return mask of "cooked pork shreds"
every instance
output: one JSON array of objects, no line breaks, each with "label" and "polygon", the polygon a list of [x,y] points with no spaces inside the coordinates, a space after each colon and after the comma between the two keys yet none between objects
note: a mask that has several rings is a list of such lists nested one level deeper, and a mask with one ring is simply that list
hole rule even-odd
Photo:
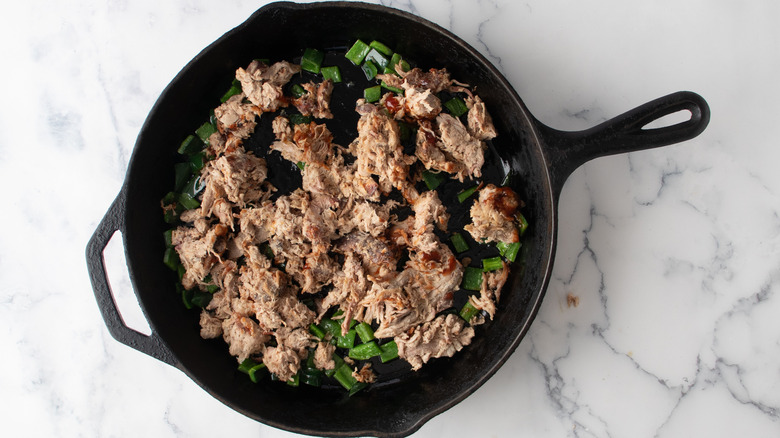
[{"label": "cooked pork shreds", "polygon": [[411,334],[405,333],[395,337],[399,356],[409,362],[414,370],[420,369],[424,363],[428,362],[431,358],[450,357],[465,346],[470,344],[474,334],[474,329],[466,324],[461,318],[453,314],[443,315],[412,330]]},{"label": "cooked pork shreds", "polygon": [[493,184],[489,184],[479,191],[479,198],[472,206],[470,212],[472,223],[465,226],[464,229],[469,232],[476,241],[512,243],[520,241],[517,226],[515,222],[515,216],[520,205],[520,201],[515,193],[508,187],[497,187]]},{"label": "cooked pork shreds", "polygon": [[[180,213],[182,225],[173,230],[172,241],[185,270],[181,283],[186,289],[218,287],[199,316],[202,338],[222,337],[239,363],[248,357],[262,362],[282,381],[294,377],[311,350],[316,369],[334,369],[334,344],[314,338],[307,329],[337,307],[343,312],[342,333],[347,333],[353,320],[369,322],[380,339],[395,338],[400,356],[416,370],[432,358],[450,356],[470,343],[476,325],[485,321],[481,314],[468,325],[456,315],[440,313],[453,306],[453,293],[458,290],[465,269],[439,236],[447,230],[450,216],[436,191],[417,192],[411,166],[419,160],[423,168],[448,172],[459,180],[480,178],[484,157],[485,142],[497,135],[484,103],[464,85],[451,79],[446,69],[419,70],[379,76],[389,85],[403,89],[403,96],[388,92],[377,105],[358,100],[357,138],[346,148],[335,144],[327,125],[314,122],[291,125],[284,112],[274,118],[270,126],[276,140],[268,149],[301,168],[301,188],[272,197],[276,190],[267,180],[266,160],[244,150],[243,142],[253,134],[259,117],[292,104],[301,114],[320,119],[331,119],[330,102],[334,84],[330,80],[302,84],[307,93],[296,100],[283,96],[283,88],[301,68],[285,61],[268,66],[257,60],[235,72],[243,90],[215,109],[218,130],[208,138],[207,152],[212,158],[199,173],[204,189],[199,196],[200,207]],[[510,243],[518,240],[514,217],[520,202],[512,190],[486,185],[471,209],[472,223],[465,227],[477,241]],[[484,274],[481,293],[468,300],[492,318],[510,267],[505,263],[501,270]],[[443,91],[465,93],[468,107],[467,125],[443,111],[437,94]],[[400,122],[416,124],[416,156],[405,156],[398,127]],[[353,367],[353,376],[360,382],[372,383],[377,377],[368,365]],[[396,189],[401,193],[402,203],[384,198]],[[406,207],[412,213],[399,221],[397,208]],[[316,311],[302,302],[307,295],[315,298]]]}]

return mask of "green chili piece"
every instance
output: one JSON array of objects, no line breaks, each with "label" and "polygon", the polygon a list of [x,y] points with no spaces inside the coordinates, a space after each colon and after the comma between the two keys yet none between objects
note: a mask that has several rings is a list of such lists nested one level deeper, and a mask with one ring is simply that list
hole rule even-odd
[{"label": "green chili piece", "polygon": [[239,364],[238,369],[240,371],[246,374],[248,374],[250,369],[258,365],[258,363],[252,359],[248,358],[247,358]]},{"label": "green chili piece", "polygon": [[179,198],[179,202],[185,209],[189,210],[197,208],[200,206],[200,202],[187,193],[182,193]]},{"label": "green chili piece", "polygon": [[353,396],[354,394],[367,387],[368,385],[367,383],[363,382],[357,382],[356,380],[356,382],[349,391],[349,397]]},{"label": "green chili piece", "polygon": [[469,266],[465,268],[461,286],[463,289],[476,291],[480,290],[482,282],[482,275],[483,271],[479,268]]},{"label": "green chili piece", "polygon": [[364,89],[364,97],[367,102],[371,103],[379,101],[381,97],[381,88],[380,84],[375,86]]},{"label": "green chili piece", "polygon": [[337,368],[333,376],[346,390],[351,390],[353,386],[357,383],[357,381],[352,374],[352,369],[347,363],[342,363],[342,365]]},{"label": "green chili piece", "polygon": [[393,52],[389,47],[382,43],[376,40],[373,40],[369,45],[370,47],[375,49],[383,54],[387,56],[392,56]]},{"label": "green chili piece", "polygon": [[164,264],[174,271],[177,271],[180,264],[180,260],[177,252],[174,247],[169,247],[165,249],[163,260]]},{"label": "green chili piece", "polygon": [[389,64],[389,59],[384,55],[374,48],[370,49],[365,58],[366,62],[370,61],[374,63],[377,67],[379,71],[384,71],[385,67]]},{"label": "green chili piece", "polygon": [[182,194],[186,194],[193,198],[197,197],[205,188],[205,181],[202,180],[199,175],[194,175],[182,190]]},{"label": "green chili piece", "polygon": [[529,227],[529,223],[525,217],[520,213],[517,213],[517,218],[519,222],[519,235],[522,236],[528,228]]},{"label": "green chili piece", "polygon": [[333,377],[337,370],[345,363],[342,357],[341,357],[335,353],[332,354],[332,360],[333,358],[335,364],[334,368],[327,370],[323,371],[327,377]]},{"label": "green chili piece", "polygon": [[192,304],[199,307],[204,308],[208,305],[211,300],[213,296],[211,293],[206,292],[198,290],[194,290],[191,296],[190,300]]},{"label": "green chili piece", "polygon": [[363,62],[365,57],[369,51],[371,49],[369,45],[358,39],[353,45],[347,52],[345,56],[348,59],[355,65],[359,65]]},{"label": "green chili piece", "polygon": [[215,125],[209,122],[205,122],[195,131],[197,136],[205,143],[207,144],[211,135],[218,131]]},{"label": "green chili piece", "polygon": [[191,178],[193,170],[191,164],[188,162],[181,162],[174,165],[174,190],[181,191],[184,186],[188,181]]},{"label": "green chili piece", "polygon": [[226,92],[220,99],[221,103],[224,103],[232,97],[232,96],[240,94],[243,92],[240,81],[233,79],[231,86]]},{"label": "green chili piece", "polygon": [[398,358],[398,349],[397,345],[395,341],[390,341],[380,346],[381,351],[380,358],[381,362],[385,363],[394,359]]},{"label": "green chili piece", "polygon": [[371,341],[355,346],[349,350],[348,354],[350,358],[357,360],[366,360],[372,357],[381,355],[382,351],[376,343],[375,341]]},{"label": "green chili piece", "polygon": [[483,270],[485,272],[489,272],[501,269],[503,268],[503,263],[500,257],[494,257],[490,258],[486,258],[482,260]]},{"label": "green chili piece", "polygon": [[208,161],[207,156],[205,151],[200,151],[190,156],[189,163],[191,169],[193,173],[199,174],[201,170],[205,165],[206,162]]},{"label": "green chili piece", "polygon": [[204,142],[198,137],[192,134],[190,134],[183,140],[180,146],[177,150],[179,154],[186,155],[192,154],[201,151],[205,146]]},{"label": "green chili piece", "polygon": [[301,370],[300,379],[306,384],[311,386],[320,387],[322,382],[323,372],[315,368],[308,368]]},{"label": "green chili piece", "polygon": [[457,194],[458,200],[461,204],[462,203],[471,196],[475,193],[479,186],[478,185],[467,189],[466,189]]},{"label": "green chili piece", "polygon": [[463,236],[459,233],[455,232],[450,238],[451,241],[456,251],[460,253],[467,251],[469,247]]},{"label": "green chili piece", "polygon": [[468,108],[463,99],[459,97],[453,97],[453,98],[444,103],[444,105],[453,117],[459,117],[464,114],[468,112]]},{"label": "green chili piece", "polygon": [[303,171],[305,167],[305,163],[302,161],[300,161],[296,163],[296,166],[300,169],[298,170]]},{"label": "green chili piece", "polygon": [[404,90],[396,87],[391,86],[388,84],[383,80],[382,82],[381,80],[381,86],[388,90],[389,90],[395,93],[402,94],[404,93]]},{"label": "green chili piece", "polygon": [[190,290],[186,289],[182,287],[181,290],[182,301],[184,305],[188,310],[193,308],[193,304],[191,300],[194,293]]},{"label": "green chili piece", "polygon": [[365,343],[375,339],[373,330],[370,325],[364,322],[360,322],[360,323],[356,325],[355,329],[362,342]]},{"label": "green chili piece", "polygon": [[514,262],[517,254],[521,246],[521,242],[516,242],[509,244],[503,242],[499,242],[495,245],[498,248],[501,255],[511,262]]},{"label": "green chili piece", "polygon": [[338,336],[336,339],[336,347],[350,349],[354,347],[356,334],[356,330],[352,329],[342,336]]},{"label": "green chili piece", "polygon": [[378,73],[378,69],[376,65],[370,60],[366,60],[361,66],[367,80],[371,80],[375,78]]},{"label": "green chili piece", "polygon": [[331,79],[334,83],[338,83],[342,82],[342,78],[340,70],[338,66],[330,66],[326,67],[322,67],[320,71],[324,79]]},{"label": "green chili piece", "polygon": [[288,117],[289,120],[291,125],[303,124],[307,124],[311,122],[312,120],[311,116],[302,116],[304,115],[297,113],[293,113],[295,114],[290,114]]},{"label": "green chili piece", "polygon": [[258,383],[260,376],[258,373],[262,373],[262,371],[266,370],[266,365],[263,363],[261,363],[256,365],[249,369],[247,373],[249,374],[250,380],[254,383]]},{"label": "green chili piece", "polygon": [[172,237],[173,229],[167,229],[163,234],[164,240],[166,245],[166,249],[172,246]]},{"label": "green chili piece", "polygon": [[434,172],[427,170],[422,172],[422,178],[429,190],[433,190],[437,188],[446,178],[444,172]]},{"label": "green chili piece", "polygon": [[316,336],[320,339],[322,339],[325,337],[326,333],[323,329],[316,324],[315,323],[311,323],[309,327],[309,332]]},{"label": "green chili piece", "polygon": [[336,321],[332,319],[328,318],[324,318],[320,323],[320,327],[328,333],[335,337],[341,336],[341,325]]},{"label": "green chili piece", "polygon": [[398,53],[394,53],[390,59],[390,60],[384,72],[386,74],[395,74],[396,76],[400,76],[399,75],[395,69],[396,65],[402,60],[401,55]]},{"label": "green chili piece", "polygon": [[470,322],[473,317],[481,310],[472,305],[470,301],[467,301],[461,309],[459,313],[460,317],[466,321],[466,322]]},{"label": "green chili piece", "polygon": [[306,48],[301,60],[301,69],[316,74],[320,72],[321,64],[324,58],[324,52],[313,48]]},{"label": "green chili piece", "polygon": [[286,382],[287,384],[288,385],[294,387],[298,387],[300,382],[300,371],[299,373],[293,376],[292,377],[291,379]]},{"label": "green chili piece", "polygon": [[306,90],[299,84],[294,84],[293,86],[292,84],[290,91],[293,97],[298,98],[300,98],[306,94],[307,94]]}]

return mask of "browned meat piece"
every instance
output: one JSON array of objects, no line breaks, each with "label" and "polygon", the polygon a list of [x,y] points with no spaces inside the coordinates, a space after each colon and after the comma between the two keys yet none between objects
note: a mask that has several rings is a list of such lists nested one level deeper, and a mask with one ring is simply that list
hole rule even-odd
[{"label": "browned meat piece", "polygon": [[324,124],[317,124],[312,122],[309,124],[298,124],[294,126],[293,141],[276,141],[271,145],[271,149],[279,151],[285,159],[294,163],[302,162],[307,163],[326,163],[332,152],[333,147],[332,142],[332,135]]},{"label": "browned meat piece", "polygon": [[397,123],[384,112],[374,105],[363,105],[359,103],[357,109],[361,116],[358,122],[358,137],[349,147],[350,152],[357,157],[357,174],[361,176],[378,175],[380,190],[384,193],[389,193],[393,187],[399,188],[404,184],[408,176],[409,167],[414,161],[414,157],[404,156]]},{"label": "browned meat piece", "polygon": [[428,89],[410,88],[405,89],[405,114],[416,119],[433,119],[441,112],[442,108],[440,99]]},{"label": "browned meat piece", "polygon": [[389,282],[371,289],[363,303],[366,308],[365,319],[376,319],[380,324],[374,335],[380,338],[397,336],[412,327],[433,319],[437,313],[452,305],[453,291],[460,285],[464,269],[446,245],[440,244],[436,250],[429,252],[411,252],[405,270]]},{"label": "browned meat piece", "polygon": [[172,243],[185,269],[185,273],[182,279],[182,285],[187,289],[191,289],[203,280],[218,260],[221,253],[225,246],[223,237],[227,232],[227,228],[221,224],[215,226],[203,233],[192,227],[177,227],[172,234]]},{"label": "browned meat piece", "polygon": [[318,85],[312,82],[301,84],[307,93],[298,98],[293,100],[295,107],[300,111],[302,115],[307,116],[311,115],[316,118],[325,118],[330,119],[334,117],[330,110],[330,100],[333,88],[333,84],[332,80],[328,79],[322,82]]},{"label": "browned meat piece", "polygon": [[358,382],[367,383],[372,383],[376,380],[376,376],[372,369],[370,363],[365,363],[359,371],[353,371],[352,375]]},{"label": "browned meat piece", "polygon": [[340,175],[333,167],[318,163],[307,163],[302,172],[302,188],[310,193],[337,197],[341,197],[341,190],[340,186],[341,180]]},{"label": "browned meat piece", "polygon": [[515,223],[515,216],[520,205],[519,197],[508,187],[497,187],[491,183],[480,190],[478,199],[472,206],[470,212],[472,223],[465,225],[464,229],[469,232],[476,241],[512,243],[519,241],[518,229]]},{"label": "browned meat piece", "polygon": [[252,301],[254,305],[255,316],[265,330],[273,330],[285,326],[290,328],[307,327],[314,319],[314,313],[297,299],[296,292],[290,284],[287,274],[274,268],[269,268],[269,262],[264,256],[260,255],[256,247],[250,247],[247,256],[246,264],[241,267],[238,285],[239,294],[242,299]]},{"label": "browned meat piece", "polygon": [[297,353],[293,350],[281,347],[267,347],[263,356],[263,362],[269,371],[277,376],[280,381],[289,381],[297,373],[300,368],[300,364],[301,360]]},{"label": "browned meat piece", "polygon": [[371,284],[367,279],[360,259],[352,252],[346,254],[342,270],[335,273],[335,277],[333,283],[333,288],[323,300],[318,305],[320,317],[332,306],[337,304],[344,313],[344,317],[341,326],[342,334],[346,333],[353,318],[360,308],[360,303]]},{"label": "browned meat piece", "polygon": [[221,319],[213,315],[205,309],[201,311],[200,320],[200,336],[204,339],[211,339],[219,337],[223,334],[222,321]]},{"label": "browned meat piece", "polygon": [[277,116],[272,123],[272,130],[277,140],[284,142],[292,142],[292,129],[289,123],[289,119],[283,116]]},{"label": "browned meat piece", "polygon": [[395,208],[398,204],[391,200],[383,204],[378,204],[365,201],[357,201],[353,198],[350,198],[347,203],[341,210],[342,214],[339,218],[338,228],[340,233],[345,235],[355,230],[369,234],[374,237],[378,237],[383,234],[390,224],[391,218],[390,211]]},{"label": "browned meat piece", "polygon": [[317,369],[324,370],[329,370],[335,368],[335,362],[332,357],[334,352],[335,352],[336,346],[328,342],[323,341],[318,343],[314,355],[314,365]]},{"label": "browned meat piece", "polygon": [[479,297],[469,296],[469,302],[478,309],[486,311],[493,320],[495,313],[497,304],[500,298],[500,293],[509,276],[509,266],[502,260],[503,268],[499,270],[482,274],[483,278]]},{"label": "browned meat piece", "polygon": [[469,108],[467,119],[468,131],[473,137],[479,140],[489,140],[496,137],[497,133],[493,124],[492,118],[487,111],[484,103],[477,95],[466,99],[466,103]]},{"label": "browned meat piece", "polygon": [[347,235],[336,244],[333,249],[338,252],[346,254],[355,254],[359,255],[362,262],[362,266],[370,276],[380,278],[386,278],[394,276],[396,265],[401,255],[399,249],[382,239],[376,238],[365,232],[357,231]]},{"label": "browned meat piece", "polygon": [[407,191],[407,196],[412,204],[414,214],[396,225],[391,231],[391,236],[397,245],[404,245],[419,251],[425,252],[436,251],[440,243],[434,232],[434,225],[441,230],[446,232],[449,215],[439,199],[436,191],[428,191],[420,195],[412,188]]},{"label": "browned meat piece", "polygon": [[455,160],[451,155],[443,151],[441,143],[433,129],[433,125],[428,121],[421,121],[417,133],[415,155],[425,167],[425,169],[443,171],[452,174],[465,175],[466,171],[463,165]]},{"label": "browned meat piece", "polygon": [[470,135],[466,128],[459,120],[446,113],[441,113],[435,118],[440,140],[437,144],[441,149],[464,167],[460,177],[465,176],[472,178],[477,178],[481,176],[481,169],[484,162],[484,151],[485,147],[484,143]]},{"label": "browned meat piece", "polygon": [[263,112],[273,112],[287,105],[287,100],[283,95],[282,86],[286,84],[294,74],[300,72],[300,66],[283,61],[276,63],[269,67],[258,61],[253,61],[246,69],[240,68],[236,71],[236,78],[241,82],[243,93],[247,98]]},{"label": "browned meat piece", "polygon": [[474,328],[465,326],[464,321],[456,315],[450,314],[440,316],[433,320],[415,328],[410,334],[404,333],[394,338],[397,344],[399,356],[409,362],[414,370],[420,369],[424,363],[428,362],[431,358],[450,357],[470,343],[474,335]]},{"label": "browned meat piece", "polygon": [[205,184],[205,188],[202,196],[201,207],[205,217],[209,217],[213,212],[213,208],[217,199],[224,198],[239,207],[243,207],[247,204],[258,200],[267,193],[262,184],[265,180],[267,173],[265,160],[248,153],[225,155],[208,162],[202,171],[201,177]]},{"label": "browned meat piece", "polygon": [[432,68],[425,72],[418,68],[414,68],[408,72],[402,73],[403,79],[402,87],[406,90],[410,88],[426,89],[435,94],[448,89],[453,85],[453,81],[446,69],[436,69]]},{"label": "browned meat piece", "polygon": [[255,321],[248,317],[234,314],[222,322],[223,338],[229,346],[229,351],[231,355],[236,356],[239,363],[246,359],[251,355],[262,353],[270,337],[264,333]]},{"label": "browned meat piece", "polygon": [[257,115],[257,111],[255,105],[243,103],[244,95],[239,94],[233,96],[214,110],[217,121],[217,126],[220,132],[224,134],[229,134],[240,139],[246,139],[253,133],[256,126],[255,120]]}]

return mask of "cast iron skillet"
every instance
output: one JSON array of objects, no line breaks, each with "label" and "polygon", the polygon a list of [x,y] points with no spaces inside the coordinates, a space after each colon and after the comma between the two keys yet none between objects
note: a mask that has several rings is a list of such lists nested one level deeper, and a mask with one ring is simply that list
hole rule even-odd
[{"label": "cast iron skillet", "polygon": [[[139,134],[122,188],[87,245],[87,260],[94,292],[109,331],[118,341],[182,370],[200,386],[228,406],[260,422],[297,433],[334,436],[370,435],[405,436],[417,430],[429,419],[458,403],[482,385],[511,355],[527,331],[541,303],[552,268],[557,230],[557,201],[566,178],[582,163],[600,156],[662,146],[690,139],[703,132],[709,120],[709,109],[702,97],[690,92],[679,92],[655,100],[583,132],[560,132],[535,120],[505,78],[479,53],[453,34],[419,17],[382,6],[350,2],[299,4],[280,2],[267,5],[198,54],[170,83],[154,106]],[[274,60],[295,58],[306,46],[327,49],[345,48],[357,38],[382,41],[426,68],[446,66],[454,78],[474,85],[492,113],[499,135],[490,145],[491,176],[499,179],[510,169],[515,175],[510,183],[527,205],[522,211],[532,225],[522,239],[523,248],[503,295],[494,321],[479,327],[473,343],[453,358],[433,361],[417,373],[398,371],[351,399],[340,389],[293,388],[270,380],[254,384],[236,370],[237,363],[221,340],[205,341],[199,337],[197,312],[185,310],[174,288],[175,277],[161,262],[164,245],[161,235],[167,226],[162,219],[159,200],[171,189],[177,144],[202,123],[229,84],[236,68],[262,56]],[[116,307],[105,272],[102,252],[115,231],[122,231],[129,274],[138,300],[152,330],[146,337],[125,325]],[[690,111],[691,119],[663,128],[643,129],[648,123],[678,111]],[[354,129],[355,118],[345,124],[327,121],[331,131]]]}]

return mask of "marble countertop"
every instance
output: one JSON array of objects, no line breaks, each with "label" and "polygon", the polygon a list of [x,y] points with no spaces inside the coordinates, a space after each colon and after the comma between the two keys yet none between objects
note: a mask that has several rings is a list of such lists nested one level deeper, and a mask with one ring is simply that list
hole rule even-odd
[{"label": "marble countertop", "polygon": [[[466,400],[425,424],[414,436],[557,437],[780,437],[780,145],[773,130],[780,122],[780,3],[772,0],[571,2],[542,0],[405,0],[380,3],[412,12],[450,29],[485,55],[504,73],[537,119],[559,130],[583,130],[650,100],[678,90],[696,91],[710,103],[713,118],[704,134],[683,144],[592,160],[573,173],[561,194],[558,247],[553,276],[539,314],[523,342],[497,374]],[[195,54],[267,2],[225,1],[31,0],[6,6],[0,36],[6,42],[0,74],[0,185],[9,204],[0,238],[0,394],[0,429],[5,436],[130,437],[295,436],[248,419],[212,398],[180,371],[116,342],[108,333],[94,300],[84,258],[86,243],[121,186],[137,133],[162,89]],[[135,301],[124,264],[121,240],[115,236],[105,253],[116,298],[127,324],[143,332],[150,331]],[[569,294],[579,297],[578,306],[566,305]]]}]

